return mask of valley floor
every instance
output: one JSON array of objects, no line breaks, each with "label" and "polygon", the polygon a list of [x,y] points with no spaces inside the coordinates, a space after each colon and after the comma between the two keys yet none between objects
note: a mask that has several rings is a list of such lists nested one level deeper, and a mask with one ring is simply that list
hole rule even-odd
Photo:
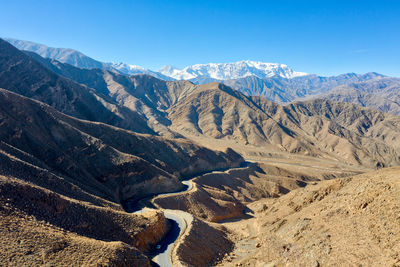
[{"label": "valley floor", "polygon": [[[158,197],[154,201],[159,207],[185,210],[203,220],[210,222],[212,227],[220,229],[228,233],[228,238],[235,244],[233,250],[216,264],[220,266],[327,266],[343,265],[351,266],[359,263],[370,267],[376,262],[380,265],[395,265],[400,263],[398,241],[400,226],[396,210],[400,210],[400,168],[389,168],[374,170],[327,159],[296,155],[275,151],[266,152],[259,148],[224,141],[199,139],[194,139],[198,144],[224,150],[228,146],[242,152],[250,164],[244,168],[201,175],[193,180],[193,188],[185,193]],[[202,251],[195,249],[189,254],[181,255],[181,259],[200,256]],[[197,235],[206,234],[200,231]],[[375,251],[369,251],[371,246]],[[245,209],[245,214],[240,213]]]},{"label": "valley floor", "polygon": [[[304,155],[297,155],[240,144],[233,141],[192,138],[195,143],[221,150],[231,147],[243,154],[248,164],[221,171],[212,171],[196,177],[186,183],[190,189],[181,193],[162,194],[152,199],[153,205],[170,213],[183,213],[190,217],[185,228],[164,259],[155,259],[162,265],[168,265],[169,257],[177,264],[184,266],[202,266],[212,264],[220,266],[349,266],[398,266],[400,262],[400,167],[375,170],[350,165],[327,158],[315,158]],[[13,215],[7,205],[8,199],[4,199],[3,218],[0,228],[9,240],[20,240],[28,243],[2,246],[10,248],[10,253],[3,255],[2,262],[28,262],[38,265],[48,262],[74,261],[62,255],[76,246],[78,252],[87,251],[90,262],[83,258],[79,260],[87,263],[102,262],[112,259],[110,264],[141,260],[146,265],[148,261],[143,254],[122,242],[110,242],[90,239],[57,229],[43,230],[47,236],[54,236],[55,241],[50,240],[48,245],[37,240],[34,247],[28,244],[34,239],[16,238],[12,236],[18,224],[15,220],[38,224],[43,222],[21,219]],[[110,254],[94,260],[98,248]],[[159,240],[165,232],[165,228],[159,235],[151,238]],[[93,242],[93,248],[86,246],[85,242]],[[147,223],[147,231],[152,231],[152,225]],[[6,186],[11,180],[4,178],[3,182]],[[144,237],[139,234],[136,243]],[[36,229],[51,227],[43,225]],[[27,234],[31,235],[34,231],[29,230]],[[7,192],[3,185],[3,195]],[[77,247],[84,244],[85,249]],[[131,216],[121,211],[124,216]]]},{"label": "valley floor", "polygon": [[[194,189],[185,196],[191,204],[184,205],[183,197],[158,202],[167,206],[174,202],[178,203],[200,218],[217,221],[229,233],[228,237],[235,245],[234,250],[226,255],[217,265],[222,266],[360,266],[398,266],[400,262],[400,219],[398,215],[400,210],[400,167],[386,168],[375,170],[348,164],[330,159],[316,158],[291,154],[242,145],[232,142],[191,137],[194,141],[202,145],[222,150],[229,146],[242,153],[248,161],[254,162],[260,169],[248,169],[219,175],[205,175],[194,180],[195,184]],[[220,199],[224,189],[245,205],[246,214],[240,215],[231,210],[235,215],[219,214],[213,203],[208,202],[205,198]],[[228,181],[237,180],[246,181],[239,186]],[[261,188],[267,196],[258,194]],[[207,197],[202,190],[208,192]]]}]

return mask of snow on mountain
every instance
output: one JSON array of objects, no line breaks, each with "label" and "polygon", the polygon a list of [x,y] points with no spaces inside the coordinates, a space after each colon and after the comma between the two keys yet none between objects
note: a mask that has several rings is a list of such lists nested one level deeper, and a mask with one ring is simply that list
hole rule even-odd
[{"label": "snow on mountain", "polygon": [[178,73],[182,71],[172,66],[166,65],[168,66],[165,66],[158,70],[158,72],[170,77],[172,77],[178,75],[180,74]]},{"label": "snow on mountain", "polygon": [[120,62],[121,63],[116,63],[112,62],[114,63],[108,63],[111,67],[115,69],[124,74],[130,75],[141,74],[146,74],[165,80],[175,80],[175,79],[167,75],[161,74],[163,73],[153,71],[149,69],[144,68],[140,66],[134,65],[129,64]]},{"label": "snow on mountain", "polygon": [[168,66],[164,67],[158,71],[165,75],[179,80],[183,79],[188,80],[194,79],[199,77],[210,78],[218,80],[238,79],[250,76],[255,76],[259,78],[267,78],[277,76],[290,79],[295,77],[309,75],[306,73],[294,71],[286,65],[275,63],[268,63],[246,60],[248,61],[240,61],[232,63],[218,63],[198,64],[186,67],[181,70]]},{"label": "snow on mountain", "polygon": [[120,62],[118,63],[113,62],[108,64],[110,65],[110,66],[119,71],[126,74],[131,74],[131,75],[144,73],[148,72],[152,72],[151,70],[144,68],[140,66],[134,65],[129,64]]},{"label": "snow on mountain", "polygon": [[54,59],[58,61],[72,65],[79,68],[91,69],[95,68],[108,69],[108,65],[102,62],[93,59],[76,50],[67,48],[59,48],[49,47],[45,45],[28,41],[9,38],[3,38],[8,42],[17,48],[21,50],[31,51],[45,58],[49,58]]},{"label": "snow on mountain", "polygon": [[174,79],[157,72],[152,71],[148,69],[139,66],[122,63],[106,63],[95,60],[87,56],[80,52],[73,49],[65,48],[59,48],[49,47],[45,45],[28,41],[9,38],[3,38],[8,42],[20,50],[24,50],[33,52],[45,58],[49,58],[54,59],[58,61],[72,65],[79,68],[92,69],[97,68],[109,70],[116,69],[121,73],[130,75],[139,74],[148,74],[161,79],[168,80],[174,80]]},{"label": "snow on mountain", "polygon": [[266,63],[248,60],[231,63],[219,63],[199,64],[188,66],[181,70],[171,66],[166,66],[157,71],[153,71],[140,66],[123,63],[105,63],[93,59],[76,50],[65,48],[55,48],[33,42],[8,38],[3,38],[7,41],[21,50],[26,50],[34,52],[43,57],[57,60],[61,62],[70,64],[77,67],[89,69],[98,68],[110,70],[115,69],[121,73],[130,75],[141,74],[147,74],[165,80],[185,79],[198,83],[202,83],[223,80],[237,79],[251,76],[255,76],[262,79],[278,76],[285,78],[290,78],[307,75],[306,73],[298,72],[294,71],[286,65],[275,63]]}]

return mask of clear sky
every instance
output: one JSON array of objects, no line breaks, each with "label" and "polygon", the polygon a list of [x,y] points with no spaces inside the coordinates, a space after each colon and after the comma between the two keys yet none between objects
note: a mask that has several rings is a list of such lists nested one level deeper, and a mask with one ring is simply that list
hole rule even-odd
[{"label": "clear sky", "polygon": [[206,0],[196,1],[186,0],[178,1],[156,0],[131,1],[113,0],[105,1],[101,0],[0,0],[0,36],[28,40],[45,44],[49,46],[74,48],[96,59],[108,62],[119,61],[142,66],[156,70],[165,65],[172,65],[179,68],[198,63],[221,62],[230,62],[249,59],[258,61],[284,63],[298,71],[328,75],[332,75],[349,72],[363,73],[373,71],[388,75],[400,77],[400,1],[393,0],[303,1],[264,1]]}]

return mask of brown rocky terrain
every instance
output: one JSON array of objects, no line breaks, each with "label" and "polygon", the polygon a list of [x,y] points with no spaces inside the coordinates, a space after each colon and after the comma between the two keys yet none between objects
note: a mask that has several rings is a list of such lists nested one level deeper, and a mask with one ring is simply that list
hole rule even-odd
[{"label": "brown rocky terrain", "polygon": [[14,47],[4,40],[0,39],[0,87],[14,92],[43,102],[66,114],[70,115],[83,119],[102,122],[143,133],[155,133],[147,126],[147,122],[138,113],[120,106],[114,101],[86,86],[69,79],[63,77],[50,70],[43,65]]},{"label": "brown rocky terrain", "polygon": [[365,107],[371,108],[396,115],[400,115],[400,97],[399,93],[400,85],[400,79],[396,78],[385,77],[383,78],[375,79],[368,81],[356,83],[353,83],[336,87],[325,93],[314,96],[312,98],[318,98],[341,102],[353,103]]},{"label": "brown rocky terrain", "polygon": [[[321,77],[314,75],[310,75],[288,79],[276,76],[262,79],[255,76],[250,76],[238,79],[219,81],[226,85],[243,93],[248,96],[260,96],[274,102],[286,105],[292,102],[307,99],[323,99],[341,102],[351,103],[389,113],[396,115],[400,115],[400,101],[398,91],[400,87],[400,82],[398,78],[384,76],[377,73],[371,73],[361,74],[349,73],[343,75],[327,77]],[[203,85],[205,82],[200,81]]]},{"label": "brown rocky terrain", "polygon": [[0,176],[0,197],[1,209],[0,231],[2,234],[0,260],[2,266],[37,266],[47,264],[61,266],[79,265],[94,266],[150,266],[149,260],[143,253],[147,251],[151,245],[157,243],[167,230],[168,224],[162,214],[153,214],[146,217],[126,213],[112,203],[105,201],[106,207],[100,207],[93,203],[75,200],[16,178]]},{"label": "brown rocky terrain", "polygon": [[[144,266],[149,264],[149,260],[144,254],[162,238],[168,229],[168,224],[161,212],[150,214],[145,217],[124,212],[120,205],[125,200],[140,197],[159,192],[173,191],[182,188],[179,177],[193,175],[199,172],[239,165],[243,159],[231,149],[226,153],[213,151],[193,144],[185,140],[172,140],[155,136],[140,134],[103,124],[80,120],[67,116],[40,102],[18,95],[6,90],[0,90],[0,172],[1,176],[0,195],[2,217],[0,228],[4,236],[1,246],[3,252],[0,257],[1,265],[31,265],[54,264],[64,266],[79,264],[93,266]],[[21,225],[26,225],[22,231],[16,231]]]},{"label": "brown rocky terrain", "polygon": [[234,222],[224,224],[233,232],[232,237],[235,241],[236,247],[235,251],[225,258],[222,265],[231,266],[286,266],[290,265],[303,266],[361,266],[396,266],[400,264],[399,248],[400,224],[398,213],[400,208],[400,169],[396,167],[376,171],[347,178],[321,182],[293,191],[279,198],[261,200],[248,205],[254,217],[240,222]]},{"label": "brown rocky terrain", "polygon": [[[220,83],[213,83],[197,86],[187,81],[168,82],[146,75],[128,76],[105,70],[83,70],[54,60],[44,59],[37,55],[32,55],[50,70],[91,88],[115,101],[120,106],[142,115],[153,130],[163,135],[177,137],[179,133],[192,140],[194,136],[203,136],[212,138],[233,140],[245,144],[265,147],[271,149],[318,157],[343,160],[348,163],[370,167],[395,166],[399,164],[398,145],[398,121],[395,117],[351,104],[327,101],[315,100],[294,103],[286,106],[277,105],[261,97],[248,97]],[[312,96],[318,85],[325,86],[321,92],[329,91],[335,86],[345,83],[339,88],[349,88],[370,95],[369,99],[380,102],[373,95],[386,98],[382,106],[356,102],[361,105],[373,107],[383,111],[393,110],[397,98],[398,80],[373,73],[362,75],[351,74],[323,79],[317,77],[313,77]],[[298,77],[291,86],[300,90],[306,78]],[[339,101],[350,102],[340,98],[331,98]],[[390,106],[389,99],[393,102]]]},{"label": "brown rocky terrain", "polygon": [[36,161],[40,162],[40,167],[44,168],[48,167],[51,171],[70,177],[70,182],[82,184],[92,190],[97,190],[96,194],[111,200],[122,201],[132,197],[139,198],[146,194],[176,190],[182,187],[179,181],[179,176],[191,175],[209,170],[223,168],[240,164],[241,157],[231,150],[226,153],[212,151],[192,144],[186,141],[170,140],[164,138],[147,135],[142,135],[116,128],[103,124],[82,121],[63,115],[50,107],[4,90],[0,90],[0,97],[1,106],[0,111],[1,121],[0,138],[7,146],[23,152],[23,156],[27,155]]},{"label": "brown rocky terrain", "polygon": [[350,168],[346,165],[325,160],[316,161],[312,158],[298,157],[300,158],[280,159],[274,158],[268,159],[264,157],[262,158],[254,158],[258,163],[249,163],[245,166],[241,168],[235,168],[224,171],[216,171],[198,176],[191,180],[193,184],[193,188],[187,192],[165,196],[160,196],[153,199],[153,202],[158,206],[164,208],[181,210],[189,212],[199,218],[212,222],[217,222],[240,217],[246,209],[245,205],[264,198],[277,198],[295,189],[304,187],[311,183],[323,180],[345,177],[360,173],[365,170],[354,168]]},{"label": "brown rocky terrain", "polygon": [[188,81],[169,82],[152,77],[148,75],[137,75],[127,76],[114,71],[103,69],[82,69],[54,60],[43,58],[32,52],[25,51],[25,53],[51,71],[76,82],[82,84],[117,103],[119,107],[129,110],[144,117],[148,126],[156,132],[163,135],[174,137],[180,137],[175,133],[170,131],[168,127],[171,123],[166,116],[167,114],[165,110],[182,99],[196,89],[195,85]]},{"label": "brown rocky terrain", "polygon": [[[382,169],[400,164],[400,117],[351,104],[319,99],[297,102],[284,106],[273,103],[261,97],[250,97],[219,83],[196,85],[187,81],[166,82],[147,75],[128,76],[112,71],[96,69],[84,70],[32,54],[28,56],[0,40],[0,85],[7,89],[0,89],[0,230],[4,237],[1,242],[0,265],[31,265],[148,266],[150,251],[166,234],[170,225],[161,211],[153,211],[144,215],[126,213],[137,200],[147,201],[171,213],[190,212],[184,232],[178,239],[173,250],[174,263],[191,266],[208,266],[219,260],[225,265],[244,264],[255,266],[276,265],[355,265],[394,265],[399,264],[398,245],[398,168]],[[397,85],[373,73],[362,77],[355,75],[344,77],[357,81],[368,79],[363,86],[375,95],[380,87],[390,99],[396,96]],[[192,188],[188,191],[149,198],[156,194],[182,190],[182,179],[191,179]],[[330,88],[334,84],[341,84],[341,77],[321,82]],[[388,102],[382,102],[375,107],[387,112]],[[373,169],[381,169],[375,172],[353,176]]]},{"label": "brown rocky terrain", "polygon": [[395,166],[399,164],[400,160],[398,152],[399,140],[399,117],[347,103],[332,102],[325,100],[314,100],[294,103],[287,106],[281,106],[259,97],[249,98],[219,83],[213,83],[199,86],[198,89],[170,109],[169,117],[172,122],[171,129],[188,137],[195,136],[202,136],[220,139],[225,139],[256,146],[262,146],[270,150],[278,150],[299,154],[344,161],[350,164],[362,165],[368,167]]},{"label": "brown rocky terrain", "polygon": [[194,218],[187,233],[182,237],[182,241],[177,245],[174,262],[180,262],[184,266],[209,266],[215,262],[222,259],[225,254],[232,251],[234,244],[227,237],[225,228],[218,225],[211,225],[196,218]]},{"label": "brown rocky terrain", "polygon": [[283,104],[293,102],[305,97],[312,97],[316,95],[325,93],[335,87],[364,82],[385,77],[385,76],[377,73],[372,72],[363,74],[349,73],[333,76],[326,77],[314,75],[308,75],[296,77],[289,79],[281,77],[277,75],[269,78],[259,78],[255,76],[248,76],[243,78],[219,81],[234,89],[239,91],[248,96],[260,96],[274,102]]}]

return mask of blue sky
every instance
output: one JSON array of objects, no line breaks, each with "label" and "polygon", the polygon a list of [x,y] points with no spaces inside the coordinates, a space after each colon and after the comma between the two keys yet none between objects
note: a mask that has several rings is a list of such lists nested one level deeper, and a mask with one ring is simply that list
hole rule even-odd
[{"label": "blue sky", "polygon": [[96,59],[104,61],[120,61],[156,69],[168,64],[181,68],[187,65],[212,62],[230,62],[247,59],[268,62],[275,62],[287,64],[295,70],[326,75],[333,75],[349,72],[363,73],[373,71],[389,75],[400,77],[400,1],[375,0],[323,1],[255,1],[215,0],[189,1],[145,0],[141,1],[63,0],[2,0],[0,6],[0,36],[34,41],[55,47],[66,47],[76,49]]}]

